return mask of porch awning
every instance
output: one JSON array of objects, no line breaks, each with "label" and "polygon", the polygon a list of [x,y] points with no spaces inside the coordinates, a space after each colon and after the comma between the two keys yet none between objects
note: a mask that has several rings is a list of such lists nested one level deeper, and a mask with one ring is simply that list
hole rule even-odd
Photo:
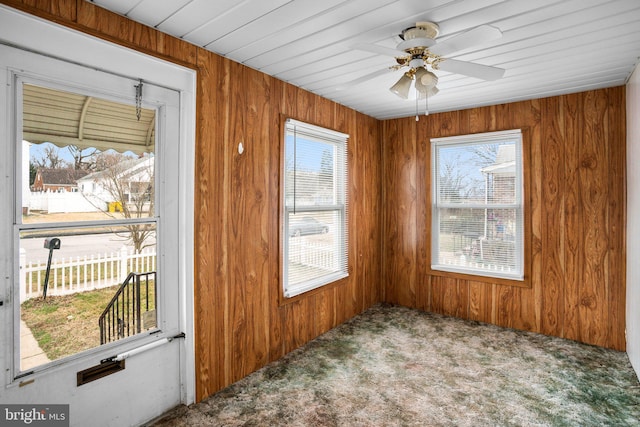
[{"label": "porch awning", "polygon": [[155,139],[155,110],[142,108],[139,121],[136,115],[136,106],[30,84],[25,84],[23,91],[23,139],[33,143],[49,142],[61,147],[73,145],[83,148],[95,147],[101,150],[114,149],[120,152],[130,151],[139,154],[153,152]]}]

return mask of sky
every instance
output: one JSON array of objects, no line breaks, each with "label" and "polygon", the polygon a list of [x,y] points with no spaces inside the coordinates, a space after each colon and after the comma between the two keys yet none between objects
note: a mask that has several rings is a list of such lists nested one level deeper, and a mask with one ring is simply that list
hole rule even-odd
[{"label": "sky", "polygon": [[[30,144],[30,162],[34,159],[40,159],[44,158],[45,154],[45,149],[48,147],[54,147],[58,149],[58,153],[60,158],[66,162],[73,164],[74,160],[72,155],[67,146],[63,147],[59,147],[49,142],[38,144]],[[130,152],[125,152],[124,154],[131,157],[137,157],[134,153]]]},{"label": "sky", "polygon": [[[296,141],[297,146],[296,155],[297,166],[309,171],[320,172],[323,152],[327,151],[332,155],[334,146],[332,144],[324,143],[320,143],[316,141],[311,141],[298,137]],[[290,135],[286,135],[286,153],[288,158],[293,158],[294,137]]]}]

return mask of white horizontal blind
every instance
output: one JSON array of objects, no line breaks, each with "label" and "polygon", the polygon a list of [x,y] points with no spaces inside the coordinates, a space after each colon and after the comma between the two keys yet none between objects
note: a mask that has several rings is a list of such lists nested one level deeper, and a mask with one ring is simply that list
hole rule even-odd
[{"label": "white horizontal blind", "polygon": [[432,269],[522,280],[524,276],[523,190],[522,141],[520,130],[479,134],[447,138],[432,139],[432,220]]},{"label": "white horizontal blind", "polygon": [[347,177],[347,147],[348,135],[297,121],[288,118],[285,128],[285,144],[284,163],[282,233],[283,249],[282,264],[284,297],[291,297],[348,276]]}]

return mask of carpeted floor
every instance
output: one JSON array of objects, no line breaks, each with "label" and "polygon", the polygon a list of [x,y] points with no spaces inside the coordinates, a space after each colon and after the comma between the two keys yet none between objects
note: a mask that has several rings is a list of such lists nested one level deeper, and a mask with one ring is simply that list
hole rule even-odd
[{"label": "carpeted floor", "polygon": [[640,426],[640,385],[625,353],[577,343],[572,341],[441,316],[390,305],[378,305],[198,404],[177,408],[156,422],[154,426],[499,426]]}]

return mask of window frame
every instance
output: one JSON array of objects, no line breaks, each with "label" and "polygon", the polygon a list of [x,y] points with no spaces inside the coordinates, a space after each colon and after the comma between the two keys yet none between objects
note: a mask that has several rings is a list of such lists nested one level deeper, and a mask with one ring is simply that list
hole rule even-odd
[{"label": "window frame", "polygon": [[[155,230],[157,242],[156,251],[158,261],[164,258],[164,250],[160,243],[165,237],[165,228],[161,223],[161,214],[168,214],[162,208],[168,186],[164,182],[171,169],[165,166],[168,142],[161,140],[162,130],[167,124],[165,119],[170,97],[178,98],[177,92],[155,85],[148,84],[147,89],[153,85],[162,91],[173,92],[165,99],[143,102],[142,107],[156,111],[156,140],[154,144],[154,156],[162,161],[154,162],[154,188],[157,207],[152,216],[139,218],[133,218],[27,223],[22,222],[22,207],[23,203],[21,167],[23,163],[23,153],[20,146],[13,146],[14,195],[12,227],[13,246],[17,251],[20,246],[20,233],[34,231],[50,231],[50,235],[56,235],[55,230],[88,229],[95,227],[113,227],[151,224]],[[179,313],[174,313],[167,309],[167,300],[164,289],[168,286],[165,279],[167,267],[161,262],[157,262],[157,287],[163,291],[156,295],[157,319],[157,326],[149,330],[74,353],[25,370],[20,368],[20,304],[19,297],[14,299],[13,314],[14,318],[13,355],[14,377],[18,378],[33,373],[46,372],[79,359],[134,346],[140,346],[157,337],[174,334],[179,331]],[[100,89],[80,86],[68,80],[39,76],[23,71],[13,71],[12,76],[12,83],[15,89],[12,110],[18,124],[22,122],[23,108],[23,85],[35,85],[109,100],[122,103],[132,102],[126,94],[106,92]],[[133,82],[130,78],[119,76],[99,70],[97,79]],[[13,131],[15,144],[19,144],[23,140],[21,128],[17,126]],[[19,277],[20,265],[18,256],[14,256],[13,261],[14,277]],[[20,282],[16,279],[13,284],[13,295],[20,296]],[[68,67],[80,70],[84,67],[69,63]],[[177,179],[177,174],[173,173],[172,177]],[[172,266],[174,270],[178,267]]]},{"label": "window frame", "polygon": [[[501,131],[430,138],[431,145],[429,165],[431,169],[429,176],[431,183],[428,196],[431,206],[428,212],[429,236],[428,275],[439,276],[496,284],[500,284],[521,287],[530,287],[531,256],[531,224],[529,208],[530,185],[530,138],[528,128]],[[436,147],[444,145],[471,145],[483,143],[491,143],[503,141],[513,141],[515,136],[520,167],[516,185],[519,191],[519,206],[521,222],[520,240],[518,245],[520,270],[517,275],[494,274],[490,271],[483,271],[479,269],[471,269],[443,267],[434,262],[433,258],[437,251],[437,238],[439,231],[438,209],[444,207],[437,203],[438,190],[437,183],[437,158]],[[501,205],[490,205],[489,208],[499,209],[505,207]],[[454,206],[458,208],[466,206]]]},{"label": "window frame", "polygon": [[[348,201],[349,197],[348,186],[348,143],[349,135],[344,133],[291,118],[282,116],[282,143],[280,167],[281,171],[280,189],[281,193],[280,202],[280,283],[280,302],[289,301],[301,295],[335,283],[349,276],[348,261]],[[287,205],[287,160],[291,157],[287,157],[287,140],[290,125],[304,130],[307,136],[323,134],[320,143],[332,143],[337,147],[339,159],[334,159],[334,167],[338,168],[335,179],[336,203],[307,206],[296,205],[295,208]],[[340,233],[334,244],[334,253],[338,255],[339,270],[310,279],[295,285],[288,285],[288,273],[289,245],[291,236],[289,236],[289,216],[293,213],[316,212],[332,212],[336,212],[339,223],[334,228],[334,232]]]}]

